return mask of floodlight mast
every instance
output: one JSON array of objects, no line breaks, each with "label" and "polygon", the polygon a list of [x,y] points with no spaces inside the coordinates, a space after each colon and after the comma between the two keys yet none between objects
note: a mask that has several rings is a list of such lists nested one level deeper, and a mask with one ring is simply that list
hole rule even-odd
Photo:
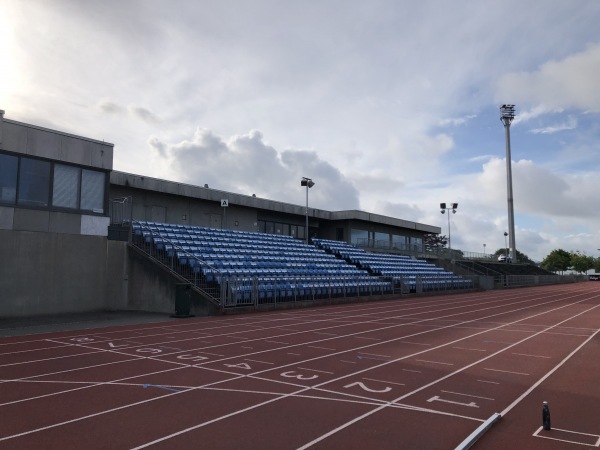
[{"label": "floodlight mast", "polygon": [[451,210],[454,215],[456,212],[457,207],[458,209],[458,203],[449,203],[448,207],[446,203],[440,203],[440,209],[442,214],[445,214],[447,210],[448,212],[448,248],[450,252],[452,250],[451,243],[451,239],[450,218],[450,212]]},{"label": "floodlight mast", "polygon": [[301,186],[306,186],[306,203],[305,216],[306,220],[305,237],[305,241],[307,245],[308,243],[308,238],[309,240],[308,231],[308,227],[309,229],[308,222],[308,192],[309,188],[312,188],[315,184],[312,180],[312,179],[306,177],[302,177],[301,182]]},{"label": "floodlight mast", "polygon": [[510,126],[515,116],[515,105],[505,104],[500,107],[501,114],[500,119],[505,127],[506,153],[507,190],[508,218],[508,225],[509,229],[508,233],[509,241],[510,255],[513,262],[517,262],[516,255],[515,226],[514,221],[514,202],[513,197],[512,174],[511,148],[510,145]]}]

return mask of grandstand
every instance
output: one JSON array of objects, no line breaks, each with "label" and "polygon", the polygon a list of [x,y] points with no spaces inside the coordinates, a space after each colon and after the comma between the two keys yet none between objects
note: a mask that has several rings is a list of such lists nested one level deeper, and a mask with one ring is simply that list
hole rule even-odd
[{"label": "grandstand", "polygon": [[473,281],[455,275],[426,262],[399,255],[372,254],[351,244],[337,241],[315,238],[312,245],[291,237],[259,233],[143,221],[133,221],[132,243],[155,261],[192,286],[207,300],[222,310],[235,307],[250,306],[256,308],[261,306],[312,301],[325,299],[370,297],[411,292],[427,292],[473,288]]},{"label": "grandstand", "polygon": [[[205,186],[196,186],[113,170],[113,144],[7,119],[0,109],[0,258],[5,263],[0,265],[0,318],[99,311],[139,311],[176,313],[178,298],[187,297],[196,316],[249,308],[286,307],[325,301],[330,302],[478,288],[490,289],[511,286],[518,275],[506,275],[497,282],[495,275],[470,270],[451,259],[436,258],[424,262],[424,235],[441,233],[440,227],[357,210],[332,211],[276,201],[251,194],[233,193]],[[558,277],[527,276],[528,283],[555,282]]]}]

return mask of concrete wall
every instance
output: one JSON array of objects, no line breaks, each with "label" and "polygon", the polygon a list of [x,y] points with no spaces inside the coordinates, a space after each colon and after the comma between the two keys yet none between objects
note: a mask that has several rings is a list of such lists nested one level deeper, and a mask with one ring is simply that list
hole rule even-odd
[{"label": "concrete wall", "polygon": [[126,243],[109,241],[105,237],[58,233],[0,230],[0,317],[8,317],[102,310],[110,308],[110,303],[117,305],[125,303],[127,290],[123,280],[127,278],[125,253]]},{"label": "concrete wall", "polygon": [[21,154],[44,158],[96,168],[111,170],[113,166],[113,144],[63,133],[57,131],[15,121],[0,117],[0,149]]},{"label": "concrete wall", "polygon": [[[175,314],[176,288],[178,281],[166,271],[132,249],[130,249],[128,260],[128,290],[129,294],[126,304],[120,305],[119,310],[133,310],[159,312],[170,314]],[[211,304],[194,291],[191,291],[190,308],[191,314],[198,316],[215,315],[219,309]]]}]

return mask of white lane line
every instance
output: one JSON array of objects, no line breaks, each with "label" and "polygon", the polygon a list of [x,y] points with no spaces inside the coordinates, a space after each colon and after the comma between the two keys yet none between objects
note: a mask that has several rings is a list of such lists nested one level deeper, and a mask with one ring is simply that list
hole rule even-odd
[{"label": "white lane line", "polygon": [[362,355],[372,356],[377,357],[388,358],[392,358],[392,356],[388,355],[374,354],[372,353],[358,352]]},{"label": "white lane line", "polygon": [[498,382],[486,380],[475,380],[478,382],[486,383],[490,384],[494,384],[499,385],[500,383]]},{"label": "white lane line", "polygon": [[470,351],[474,351],[485,352],[488,350],[482,349],[469,348],[461,347],[451,347],[454,349],[465,350]]},{"label": "white lane line", "polygon": [[481,399],[489,400],[493,401],[496,399],[491,398],[473,395],[469,394],[454,392],[453,391],[441,390],[441,392],[448,393],[461,396],[471,397]]},{"label": "white lane line", "polygon": [[425,343],[421,343],[405,341],[400,341],[400,343],[405,344],[417,345],[426,346],[431,346],[431,344]]},{"label": "white lane line", "polygon": [[[557,370],[563,365],[585,345],[596,336],[600,332],[600,328],[590,336],[568,355],[557,365],[528,389],[518,398],[500,413],[503,417],[513,408],[519,403],[531,392],[535,389]],[[589,310],[596,308],[595,306]]]},{"label": "white lane line", "polygon": [[301,354],[297,353],[293,353],[289,352],[286,354],[296,356],[301,356]]},{"label": "white lane line", "polygon": [[382,340],[379,338],[367,337],[359,336],[355,336],[356,339],[360,339],[373,340]]},{"label": "white lane line", "polygon": [[251,350],[253,349],[253,347],[245,346],[241,346],[241,348]]},{"label": "white lane line", "polygon": [[290,343],[281,341],[268,340],[265,340],[264,342],[269,343],[280,344],[284,345],[288,345]]},{"label": "white lane line", "polygon": [[403,383],[398,383],[384,380],[380,380],[371,378],[363,377],[364,380],[368,380],[378,382],[389,384],[397,385],[401,386],[405,386],[405,384]]},{"label": "white lane line", "polygon": [[[408,397],[413,395],[434,385],[496,356],[515,346],[562,324],[594,309],[600,305],[598,305],[587,309],[539,332],[525,338],[511,345],[510,347],[501,349],[474,362],[460,368],[450,373],[420,387],[397,398],[389,403],[393,403],[401,401]],[[316,444],[346,428],[362,420],[367,417],[369,417],[388,406],[385,404],[354,418],[314,439],[296,450],[304,450]],[[582,300],[533,315],[527,318],[528,319],[539,316],[589,300],[591,298],[587,298]],[[438,348],[455,343],[475,336],[468,336],[439,346]],[[494,330],[490,329],[477,334],[481,334]],[[519,319],[516,323],[526,319]],[[401,358],[393,362],[395,362],[405,358]],[[389,364],[390,363],[386,363],[381,366]],[[337,380],[331,380],[330,383]],[[427,353],[425,351],[420,353]]]},{"label": "white lane line", "polygon": [[504,370],[488,368],[484,368],[484,370],[497,372],[508,373],[518,375],[528,376],[531,374],[518,372]]},{"label": "white lane line", "polygon": [[417,370],[406,369],[402,369],[402,370],[407,372],[422,373],[421,371]]},{"label": "white lane line", "polygon": [[335,336],[338,336],[338,334],[336,333],[323,332],[319,332],[316,331],[312,333],[316,334],[323,335]]},{"label": "white lane line", "polygon": [[259,363],[271,365],[274,365],[274,363],[270,362],[263,361],[251,359],[247,359],[247,358],[243,360],[246,361],[255,362]]},{"label": "white lane line", "polygon": [[453,366],[454,364],[455,363],[450,363],[434,361],[418,359],[415,360],[421,362],[436,364],[445,365]]},{"label": "white lane line", "polygon": [[337,350],[335,348],[331,348],[316,346],[309,345],[306,347],[317,349],[332,351],[333,351]]},{"label": "white lane line", "polygon": [[300,369],[315,372],[329,374],[334,374],[334,372],[325,371],[321,370],[312,369],[303,367],[297,367]]},{"label": "white lane line", "polygon": [[512,354],[514,355],[523,356],[538,358],[550,359],[552,357],[547,356],[535,355],[530,354],[516,353],[513,352]]}]

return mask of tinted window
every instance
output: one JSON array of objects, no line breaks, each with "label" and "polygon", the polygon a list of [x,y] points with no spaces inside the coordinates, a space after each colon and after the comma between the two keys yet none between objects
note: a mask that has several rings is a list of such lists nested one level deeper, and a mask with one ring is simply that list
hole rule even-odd
[{"label": "tinted window", "polygon": [[18,203],[21,205],[26,205],[44,207],[48,207],[50,179],[50,163],[45,161],[34,160],[26,158],[22,158],[19,176],[19,186]]},{"label": "tinted window", "polygon": [[14,203],[16,199],[17,174],[18,164],[18,158],[14,156],[0,154],[0,202]]}]

